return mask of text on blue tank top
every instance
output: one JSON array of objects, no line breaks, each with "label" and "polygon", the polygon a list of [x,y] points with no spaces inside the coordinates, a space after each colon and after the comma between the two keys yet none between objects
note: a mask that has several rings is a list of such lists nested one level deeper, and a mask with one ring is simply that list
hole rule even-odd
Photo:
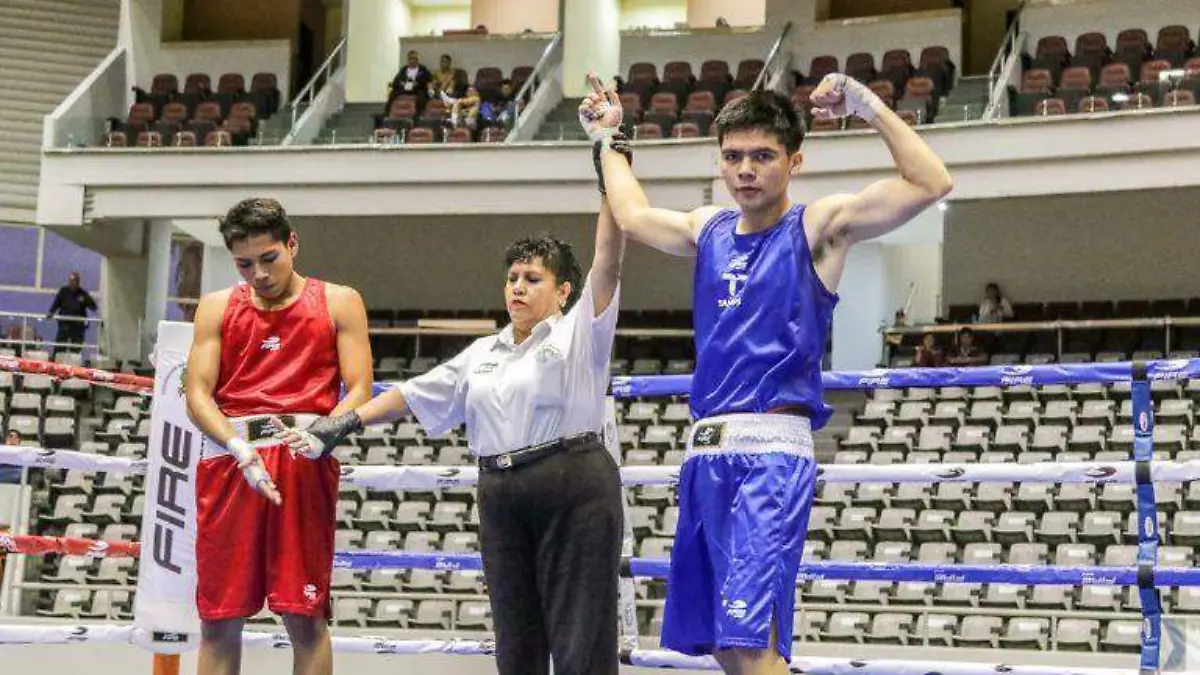
[{"label": "text on blue tank top", "polygon": [[822,395],[821,366],[837,295],[829,291],[817,276],[803,226],[804,205],[795,205],[770,229],[745,235],[735,232],[741,212],[732,208],[720,211],[705,226],[698,239],[694,284],[694,323],[696,363],[690,396],[691,411],[695,419],[740,412],[766,412],[787,406],[801,406],[811,413],[813,430],[823,427],[831,412]]}]

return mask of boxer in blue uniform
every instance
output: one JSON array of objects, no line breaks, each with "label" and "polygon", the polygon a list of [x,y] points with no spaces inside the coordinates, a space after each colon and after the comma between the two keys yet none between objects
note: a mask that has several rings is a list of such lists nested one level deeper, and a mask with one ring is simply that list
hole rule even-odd
[{"label": "boxer in blue uniform", "polygon": [[820,370],[848,249],[856,242],[878,237],[905,223],[949,193],[953,185],[945,166],[917,134],[865,86],[841,74],[830,74],[813,93],[815,118],[855,115],[869,122],[890,149],[900,175],[880,180],[859,193],[825,196],[807,205],[791,203],[787,187],[802,165],[802,124],[787,99],[773,92],[755,92],[724,106],[717,119],[721,174],[737,208],[702,207],[688,213],[652,208],[622,153],[628,141],[617,132],[622,116],[618,95],[589,74],[592,91],[580,106],[580,120],[591,139],[603,189],[619,226],[633,239],[671,254],[696,257],[694,285],[695,370],[690,398],[694,424],[679,482],[680,517],[672,555],[662,645],[692,655],[713,654],[728,674],[787,673],[791,654],[795,582],[816,484],[812,434],[824,425],[831,411],[823,402]]}]

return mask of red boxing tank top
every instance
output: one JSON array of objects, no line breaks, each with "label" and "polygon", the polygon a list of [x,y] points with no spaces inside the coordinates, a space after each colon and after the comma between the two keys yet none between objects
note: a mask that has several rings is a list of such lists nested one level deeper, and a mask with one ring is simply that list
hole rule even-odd
[{"label": "red boxing tank top", "polygon": [[308,278],[299,299],[280,311],[268,311],[257,308],[253,303],[249,285],[238,285],[233,291],[223,317],[221,332],[221,362],[214,400],[225,416],[234,417],[271,413],[308,413],[327,415],[338,403],[341,382],[335,328],[327,305],[324,281]]}]

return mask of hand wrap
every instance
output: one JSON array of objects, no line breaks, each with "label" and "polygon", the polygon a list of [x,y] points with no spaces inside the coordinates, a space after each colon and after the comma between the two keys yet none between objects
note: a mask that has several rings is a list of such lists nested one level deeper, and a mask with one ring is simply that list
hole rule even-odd
[{"label": "hand wrap", "polygon": [[874,119],[879,111],[887,107],[878,95],[860,82],[842,73],[830,73],[823,79],[834,82],[834,89],[843,95],[847,114],[856,116],[866,121],[870,121]]},{"label": "hand wrap", "polygon": [[336,446],[349,435],[360,431],[364,428],[361,419],[356,411],[351,411],[335,417],[321,417],[316,420],[306,429],[292,429],[304,442],[305,447],[301,448],[293,447],[295,454],[311,459],[318,459],[328,456]]},{"label": "hand wrap", "polygon": [[255,490],[265,494],[264,486],[274,488],[274,483],[256,450],[245,440],[237,436],[236,437],[227,444],[226,448],[232,456],[236,459],[238,467],[242,472],[245,479]]},{"label": "hand wrap", "polygon": [[631,142],[627,136],[618,131],[605,138],[593,142],[593,159],[598,181],[598,190],[603,195],[607,195],[602,166],[602,154],[605,146],[625,157],[632,166],[633,156]]}]

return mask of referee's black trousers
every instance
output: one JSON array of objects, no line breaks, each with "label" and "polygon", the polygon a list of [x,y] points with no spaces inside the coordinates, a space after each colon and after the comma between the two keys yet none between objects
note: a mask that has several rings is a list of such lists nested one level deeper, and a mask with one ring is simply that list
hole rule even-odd
[{"label": "referee's black trousers", "polygon": [[618,582],[623,526],[623,495],[617,466],[603,445],[595,442],[505,471],[481,473],[478,485],[482,557],[493,615],[498,675],[548,675],[552,656],[555,675],[616,675],[618,671]]}]

